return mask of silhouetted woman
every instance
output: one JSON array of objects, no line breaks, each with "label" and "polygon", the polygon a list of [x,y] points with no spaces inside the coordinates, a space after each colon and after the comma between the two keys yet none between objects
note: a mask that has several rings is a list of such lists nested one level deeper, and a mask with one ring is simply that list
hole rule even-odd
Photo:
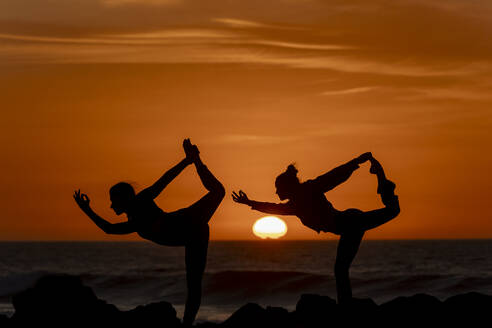
[{"label": "silhouetted woman", "polygon": [[[396,217],[400,211],[398,197],[394,194],[395,184],[387,179],[380,163],[368,152],[314,179],[301,183],[297,176],[297,170],[293,165],[289,165],[286,171],[276,178],[276,192],[280,200],[289,200],[285,203],[269,203],[250,200],[243,191],[233,192],[233,200],[250,206],[254,209],[265,213],[281,215],[296,215],[304,225],[318,232],[331,232],[340,236],[335,265],[335,272],[338,302],[345,303],[353,298],[349,277],[349,268],[358,250],[365,231],[378,227]],[[378,191],[385,207],[365,212],[358,209],[349,209],[342,211],[336,210],[323,194],[346,181],[359,166],[359,165],[367,161],[371,162],[370,172],[376,175],[378,180]]]},{"label": "silhouetted woman", "polygon": [[[151,186],[136,194],[132,186],[123,182],[114,185],[110,190],[111,207],[117,215],[126,213],[129,221],[113,224],[101,218],[89,207],[89,198],[79,190],[74,193],[74,197],[77,203],[87,216],[100,228],[107,234],[127,234],[136,232],[143,238],[161,245],[172,246],[185,246],[186,279],[188,292],[183,320],[183,325],[191,325],[195,318],[200,306],[202,277],[205,269],[209,237],[209,228],[208,223],[225,195],[225,189],[202,162],[199,156],[198,148],[185,138],[183,145],[186,154],[186,158],[169,170]],[[189,207],[172,212],[165,212],[156,205],[154,200],[172,180],[178,176],[186,167],[193,163],[203,185],[209,191],[206,195]]]}]

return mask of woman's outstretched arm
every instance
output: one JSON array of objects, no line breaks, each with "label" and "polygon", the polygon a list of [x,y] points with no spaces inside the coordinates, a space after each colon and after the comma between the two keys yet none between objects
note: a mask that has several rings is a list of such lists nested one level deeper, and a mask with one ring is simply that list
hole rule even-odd
[{"label": "woman's outstretched arm", "polygon": [[185,158],[176,165],[163,174],[154,184],[147,188],[143,190],[138,194],[144,195],[153,199],[157,197],[169,183],[173,180],[191,163],[191,159]]},{"label": "woman's outstretched arm", "polygon": [[326,192],[334,188],[347,180],[352,174],[355,170],[359,168],[359,164],[363,163],[370,159],[372,155],[369,151],[360,156],[344,164],[339,166],[324,174],[311,181],[311,183],[314,183],[322,192]]},{"label": "woman's outstretched arm", "polygon": [[252,209],[265,213],[269,214],[286,215],[295,215],[293,209],[289,203],[276,203],[262,202],[250,200],[244,192],[240,189],[239,193],[233,192],[232,197],[235,202],[251,206]]},{"label": "woman's outstretched arm", "polygon": [[75,200],[83,212],[103,231],[108,234],[128,234],[136,231],[135,230],[130,222],[125,222],[113,224],[105,220],[98,215],[91,209],[89,204],[90,200],[86,194],[81,194],[79,189],[78,191],[75,191],[73,196]]}]

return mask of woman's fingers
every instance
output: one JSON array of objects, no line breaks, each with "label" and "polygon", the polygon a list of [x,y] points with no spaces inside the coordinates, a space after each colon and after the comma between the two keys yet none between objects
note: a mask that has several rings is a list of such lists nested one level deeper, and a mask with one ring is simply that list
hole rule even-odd
[{"label": "woman's fingers", "polygon": [[234,201],[240,203],[244,203],[247,198],[244,193],[245,192],[239,191],[239,194],[235,192],[232,193],[232,197]]},{"label": "woman's fingers", "polygon": [[90,200],[88,196],[86,194],[82,194],[82,197],[81,197],[84,203],[89,204]]},{"label": "woman's fingers", "polygon": [[90,201],[89,197],[85,194],[81,194],[80,189],[74,191],[73,197],[77,203],[81,204],[84,203],[89,203]]}]

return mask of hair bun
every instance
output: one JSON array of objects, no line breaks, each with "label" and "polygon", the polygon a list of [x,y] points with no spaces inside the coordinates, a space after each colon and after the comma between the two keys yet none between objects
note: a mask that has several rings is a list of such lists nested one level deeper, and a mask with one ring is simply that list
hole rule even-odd
[{"label": "hair bun", "polygon": [[287,168],[286,173],[288,173],[290,175],[296,176],[298,172],[298,171],[294,164],[290,164]]}]

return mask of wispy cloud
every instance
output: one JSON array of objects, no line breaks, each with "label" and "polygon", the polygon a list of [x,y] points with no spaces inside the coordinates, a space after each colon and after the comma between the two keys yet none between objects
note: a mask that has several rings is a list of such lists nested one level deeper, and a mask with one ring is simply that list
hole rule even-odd
[{"label": "wispy cloud", "polygon": [[124,34],[119,34],[107,35],[107,37],[111,37],[121,39],[121,38],[136,39],[174,39],[185,38],[183,39],[192,38],[208,38],[213,39],[238,37],[234,33],[221,30],[205,29],[190,29],[184,28],[182,29],[171,29],[149,32],[140,33]]},{"label": "wispy cloud", "polygon": [[91,37],[65,37],[43,36],[24,35],[14,34],[0,34],[0,39],[7,40],[32,42],[47,43],[65,43],[88,44],[100,44],[104,45],[119,44],[132,44],[155,45],[162,44],[177,43],[181,40],[187,41],[213,39],[227,39],[232,38],[236,35],[227,32],[211,30],[185,29],[172,29],[168,30],[144,33],[99,35]]},{"label": "wispy cloud", "polygon": [[250,42],[256,44],[276,47],[287,48],[297,49],[310,50],[345,50],[356,49],[356,47],[350,46],[331,44],[318,44],[300,43],[280,41],[266,40],[258,40]]},{"label": "wispy cloud", "polygon": [[268,24],[258,22],[249,20],[238,19],[232,18],[215,18],[211,21],[225,25],[232,28],[266,28],[270,29],[291,30],[304,30],[304,28],[291,26],[284,26],[280,25]]},{"label": "wispy cloud", "polygon": [[270,25],[268,25],[257,22],[245,20],[229,18],[215,18],[211,20],[231,27],[246,28],[256,28],[269,27],[273,27]]},{"label": "wispy cloud", "polygon": [[139,33],[98,35],[91,37],[65,37],[43,36],[15,34],[0,34],[0,39],[6,40],[23,41],[46,43],[66,43],[89,44],[144,44],[153,45],[174,43],[179,44],[181,41],[202,43],[206,41],[212,44],[214,43],[246,46],[251,45],[267,46],[278,48],[284,48],[306,50],[343,50],[354,49],[354,47],[339,45],[297,43],[271,40],[251,39],[237,39],[241,36],[232,32],[209,29],[171,29],[167,30]]},{"label": "wispy cloud", "polygon": [[160,6],[165,5],[173,5],[177,4],[182,3],[182,0],[101,0],[101,2],[104,6],[113,7],[122,6],[131,4],[146,5]]},{"label": "wispy cloud", "polygon": [[[439,16],[441,24],[433,29],[433,36],[431,40],[420,35],[412,26],[413,16],[393,7],[378,4],[378,8],[382,10],[386,8],[394,27],[389,41],[388,23],[378,18],[383,14],[356,9],[365,6],[363,2],[346,7],[336,4],[325,5],[316,1],[310,3],[315,9],[310,8],[309,15],[320,14],[308,20],[305,12],[293,15],[301,8],[307,5],[289,1],[286,9],[279,12],[272,10],[273,4],[264,4],[270,10],[260,15],[255,14],[258,4],[246,4],[234,1],[226,6],[219,6],[219,2],[210,1],[199,10],[190,2],[178,0],[97,0],[97,5],[124,6],[125,8],[104,8],[104,15],[113,14],[121,20],[113,22],[98,20],[98,27],[82,29],[83,21],[76,21],[72,27],[70,19],[80,19],[70,11],[74,17],[56,17],[46,26],[42,24],[36,35],[28,35],[29,26],[6,24],[14,20],[0,19],[0,40],[4,41],[0,53],[1,61],[58,62],[204,63],[230,63],[281,66],[293,69],[304,69],[385,76],[429,77],[477,75],[492,71],[492,63],[489,58],[488,25],[462,21],[468,27],[458,30],[455,38],[450,42],[448,26],[456,29],[456,18],[443,9]],[[346,90],[327,90],[323,95],[332,96],[374,91],[365,86]],[[400,9],[408,6],[416,13],[430,14],[424,5],[410,6],[405,1],[396,5]],[[140,18],[134,22],[130,18],[133,10],[142,10],[140,17],[150,17],[148,22]],[[92,6],[79,8],[85,13],[81,20],[88,18],[95,4],[91,1]],[[68,37],[62,37],[63,33],[57,33],[57,25],[62,27],[58,31],[69,31]],[[328,7],[345,9],[330,11],[332,17],[325,13]],[[162,4],[161,8],[150,8],[148,4]],[[162,12],[168,19],[156,18]],[[443,53],[450,54],[446,56],[436,55]],[[469,40],[480,40],[473,44]]]},{"label": "wispy cloud", "polygon": [[469,89],[452,87],[450,88],[407,88],[408,95],[401,96],[400,99],[407,100],[456,100],[473,101],[490,100],[492,99],[492,95],[489,90],[479,88]]},{"label": "wispy cloud", "polygon": [[[315,56],[309,48],[305,54],[301,52],[304,47],[310,48],[309,45],[295,44],[301,51],[294,53],[282,51],[283,47],[265,48],[260,51],[257,47],[266,40],[236,40],[231,34],[212,31],[197,32],[176,30],[151,33],[144,33],[143,37],[138,37],[138,34],[124,34],[120,37],[108,36],[72,38],[1,34],[0,39],[13,40],[11,44],[6,43],[0,50],[0,56],[5,60],[36,62],[41,61],[67,63],[85,62],[138,63],[228,63],[282,66],[293,68],[328,70],[351,73],[367,73],[379,75],[395,75],[415,77],[455,76],[479,73],[492,69],[488,63],[473,63],[463,66],[434,67],[404,62],[398,63],[389,63],[340,54],[334,55],[327,53]],[[357,89],[346,92],[365,92],[370,91],[365,89]],[[277,45],[286,45],[283,41],[270,41]],[[255,42],[259,43],[256,48],[250,46]],[[40,48],[38,42],[47,43]],[[15,56],[16,51],[20,56]]]},{"label": "wispy cloud", "polygon": [[326,96],[330,96],[347,95],[352,94],[365,93],[376,89],[379,87],[357,87],[359,88],[354,88],[339,90],[327,91],[320,94]]},{"label": "wispy cloud", "polygon": [[278,144],[288,142],[296,141],[305,137],[301,136],[283,136],[261,135],[234,134],[230,134],[226,135],[222,135],[215,140],[220,143],[235,144],[246,144],[265,145]]}]

